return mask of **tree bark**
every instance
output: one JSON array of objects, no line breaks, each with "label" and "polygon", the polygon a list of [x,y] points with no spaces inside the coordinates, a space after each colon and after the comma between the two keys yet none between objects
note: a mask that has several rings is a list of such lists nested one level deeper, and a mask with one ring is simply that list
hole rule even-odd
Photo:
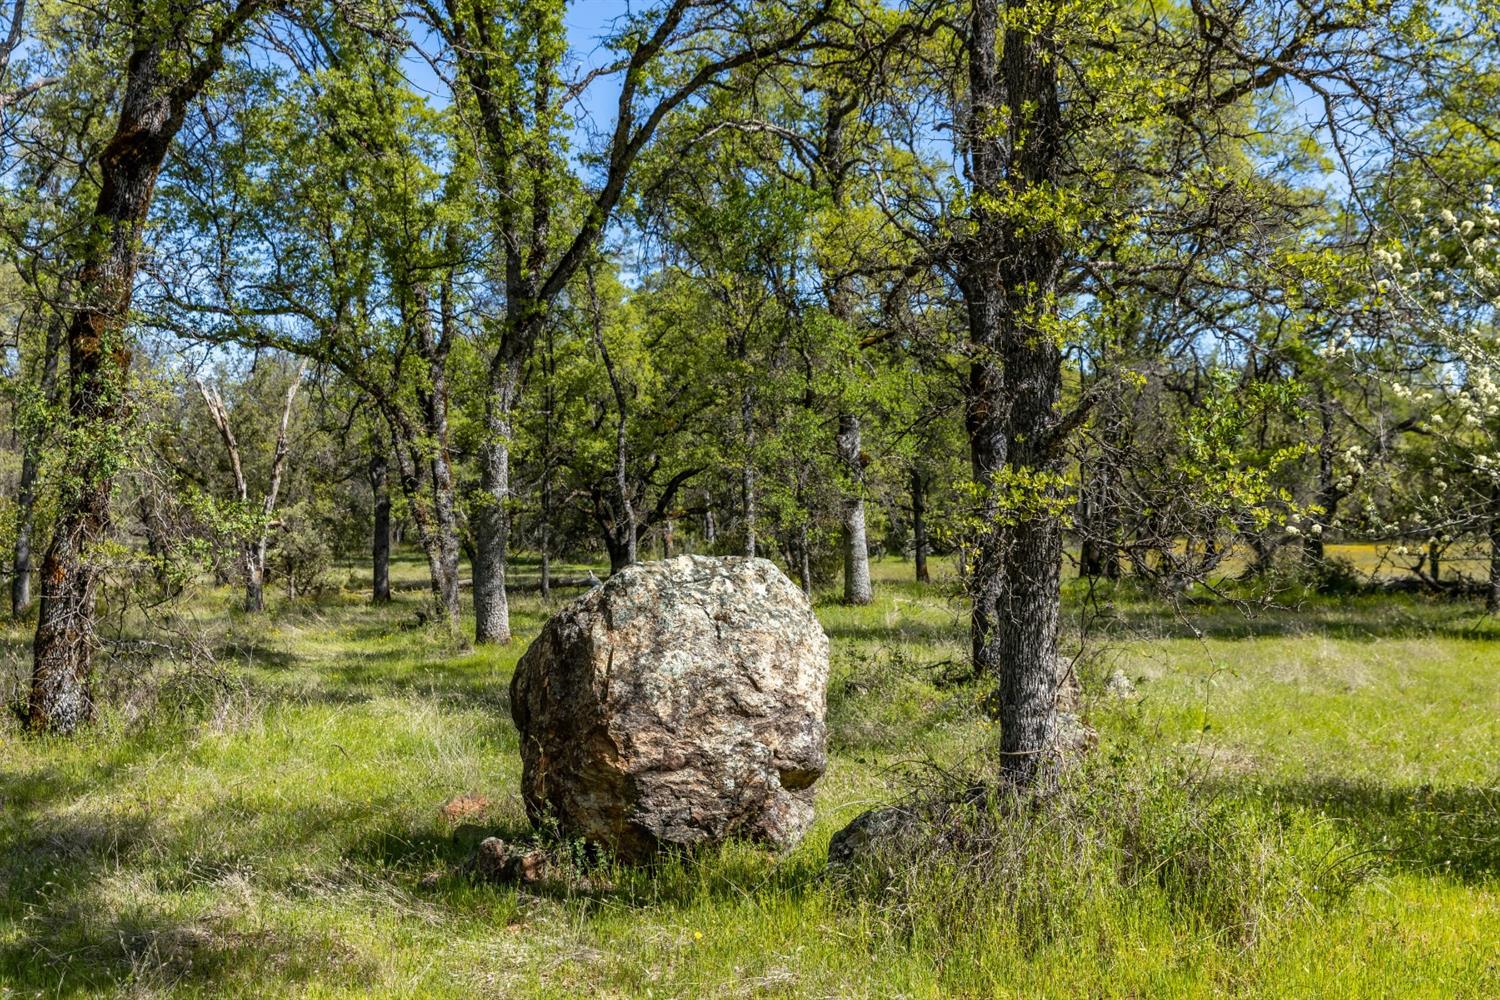
[{"label": "tree bark", "polygon": [[385,604],[391,600],[389,569],[391,546],[391,501],[388,483],[388,459],[383,451],[378,451],[370,460],[368,471],[374,501],[372,547],[372,602]]},{"label": "tree bark", "polygon": [[757,542],[757,519],[756,482],[753,453],[754,438],[753,415],[753,396],[748,386],[741,390],[741,427],[745,452],[741,470],[741,487],[744,529],[744,555],[751,557],[756,556]]},{"label": "tree bark", "polygon": [[119,119],[113,135],[101,151],[97,165],[100,187],[72,282],[79,304],[68,324],[69,384],[68,434],[57,521],[42,567],[40,612],[33,644],[33,670],[27,715],[30,728],[70,734],[94,716],[91,688],[95,601],[101,567],[91,553],[111,530],[110,499],[119,456],[114,432],[127,417],[126,381],[132,355],[125,334],[142,235],[161,165],[193,99],[222,64],[225,47],[260,9],[260,0],[241,0],[184,73],[176,36],[189,29],[190,10],[170,15],[166,24],[141,26],[128,60]]},{"label": "tree bark", "polygon": [[[974,601],[971,634],[976,669],[998,673],[1001,766],[1014,786],[1036,783],[1052,747],[1057,708],[1057,637],[1062,543],[1055,480],[1061,469],[1054,442],[1061,385],[1061,353],[1051,326],[1063,250],[1057,230],[1018,208],[1025,197],[1043,196],[1059,177],[1062,157],[1062,124],[1051,30],[1058,12],[1032,11],[1025,24],[1006,25],[1003,48],[996,45],[1000,20],[998,0],[974,0],[968,40],[970,115],[965,136],[976,198],[975,233],[960,262],[960,283],[968,305],[971,352],[966,421],[984,525],[977,539],[971,589]],[[1008,500],[1002,511],[997,489],[1003,478]]]},{"label": "tree bark", "polygon": [[1490,546],[1490,553],[1486,602],[1486,610],[1492,614],[1500,611],[1500,485],[1496,485],[1492,497],[1490,518],[1488,526],[1488,538]]},{"label": "tree bark", "polygon": [[486,439],[480,453],[482,501],[473,516],[476,557],[473,568],[473,595],[476,618],[476,643],[507,643],[511,637],[506,589],[507,554],[510,525],[509,459],[512,430],[511,415],[518,391],[520,367],[499,357],[485,404]]},{"label": "tree bark", "polygon": [[858,417],[848,413],[840,414],[836,440],[839,456],[850,481],[842,501],[844,564],[844,600],[846,604],[861,605],[870,603],[873,598],[870,576],[868,545],[866,535],[866,514],[863,493],[863,470],[861,462],[861,427]]}]

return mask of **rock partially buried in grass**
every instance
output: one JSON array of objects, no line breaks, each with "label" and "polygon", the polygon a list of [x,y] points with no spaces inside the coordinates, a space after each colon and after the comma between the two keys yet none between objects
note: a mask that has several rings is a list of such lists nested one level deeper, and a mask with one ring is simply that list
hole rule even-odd
[{"label": "rock partially buried in grass", "polygon": [[538,885],[548,877],[548,859],[543,851],[510,845],[498,837],[491,836],[479,843],[469,862],[469,870],[476,880],[504,884]]},{"label": "rock partially buried in grass", "polygon": [[646,861],[664,846],[700,847],[739,837],[785,849],[799,841],[813,819],[813,784],[826,768],[825,706],[829,643],[803,594],[771,562],[762,559],[685,556],[628,567],[551,618],[517,665],[511,688],[512,714],[521,734],[523,799],[535,825],[555,823],[560,834],[602,846],[624,861]]}]

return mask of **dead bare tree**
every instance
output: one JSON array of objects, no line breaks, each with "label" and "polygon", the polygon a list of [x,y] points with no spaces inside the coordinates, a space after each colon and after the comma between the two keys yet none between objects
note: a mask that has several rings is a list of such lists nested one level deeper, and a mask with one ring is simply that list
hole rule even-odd
[{"label": "dead bare tree", "polygon": [[[286,392],[266,490],[263,495],[251,530],[240,532],[241,563],[244,574],[245,598],[244,605],[246,612],[257,613],[264,610],[264,584],[269,530],[276,507],[289,449],[289,429],[293,407],[306,367],[305,359],[299,366]],[[200,378],[195,381],[226,449],[234,478],[237,498],[247,511],[252,507],[249,486],[244,470],[240,446],[232,427],[229,410],[218,390]]]}]

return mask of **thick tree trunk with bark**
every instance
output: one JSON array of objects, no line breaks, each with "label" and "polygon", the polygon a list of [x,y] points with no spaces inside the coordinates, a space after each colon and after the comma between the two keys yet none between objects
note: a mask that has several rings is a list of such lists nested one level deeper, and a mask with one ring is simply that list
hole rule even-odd
[{"label": "thick tree trunk with bark", "polygon": [[[1060,175],[1062,128],[1055,53],[1051,51],[1049,12],[1032,10],[1025,24],[1006,26],[1003,48],[996,45],[1000,19],[997,0],[975,0],[968,39],[970,114],[966,137],[976,198],[976,232],[961,258],[960,279],[969,309],[971,352],[966,421],[984,525],[977,538],[972,581],[975,668],[998,674],[1002,767],[1018,787],[1036,782],[1051,751],[1057,711],[1057,638],[1062,541],[1055,482],[1060,470],[1056,439],[1062,356],[1051,326],[1063,251],[1056,231],[1019,207],[1026,197],[1044,196]],[[1003,482],[1007,496],[1019,494],[1003,512],[994,487]]]},{"label": "thick tree trunk with bark", "polygon": [[376,603],[388,603],[391,599],[389,569],[391,545],[391,501],[388,482],[388,460],[383,451],[373,455],[367,468],[374,501],[373,512],[372,557],[372,601]]},{"label": "thick tree trunk with bark", "polygon": [[31,728],[69,734],[92,718],[91,680],[95,593],[101,569],[90,551],[107,537],[110,527],[109,504],[117,455],[109,432],[123,422],[127,411],[126,380],[132,356],[123,329],[129,310],[141,236],[162,161],[181,122],[181,112],[163,86],[163,48],[150,46],[133,51],[119,125],[99,158],[100,191],[75,282],[79,304],[67,327],[70,390],[67,452],[58,520],[42,566],[40,613],[33,646],[33,669],[28,716]]},{"label": "thick tree trunk with bark", "polygon": [[127,417],[126,379],[132,355],[123,330],[129,311],[141,239],[161,165],[193,99],[222,64],[224,48],[263,5],[255,0],[240,0],[184,74],[183,54],[171,48],[193,12],[177,12],[164,23],[143,27],[129,58],[120,114],[114,134],[101,151],[97,165],[100,190],[72,284],[79,304],[68,325],[69,391],[68,433],[57,524],[42,566],[40,611],[34,641],[28,720],[31,728],[70,734],[94,715],[90,687],[94,643],[94,604],[100,569],[90,550],[105,539],[111,527],[109,505],[118,458],[114,432]]}]

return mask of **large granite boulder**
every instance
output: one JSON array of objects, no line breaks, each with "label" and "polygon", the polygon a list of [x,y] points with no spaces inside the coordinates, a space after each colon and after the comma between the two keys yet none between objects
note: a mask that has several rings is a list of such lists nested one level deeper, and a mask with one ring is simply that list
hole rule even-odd
[{"label": "large granite boulder", "polygon": [[608,848],[623,860],[644,861],[664,845],[699,846],[738,836],[783,848],[798,842],[813,818],[812,786],[826,766],[825,702],[829,646],[805,596],[770,562],[759,558],[686,556],[628,567],[555,614],[519,661],[511,687],[512,714],[521,736],[523,798],[534,824],[556,823],[559,833]]}]

